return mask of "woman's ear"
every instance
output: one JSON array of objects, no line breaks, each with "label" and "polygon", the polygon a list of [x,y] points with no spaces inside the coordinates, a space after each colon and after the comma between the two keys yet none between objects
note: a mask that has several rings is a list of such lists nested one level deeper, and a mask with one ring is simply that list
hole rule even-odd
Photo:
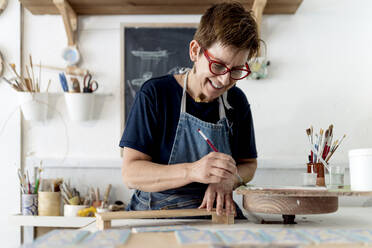
[{"label": "woman's ear", "polygon": [[196,62],[198,58],[201,48],[199,44],[196,40],[192,40],[190,43],[189,48],[189,53],[191,61]]}]

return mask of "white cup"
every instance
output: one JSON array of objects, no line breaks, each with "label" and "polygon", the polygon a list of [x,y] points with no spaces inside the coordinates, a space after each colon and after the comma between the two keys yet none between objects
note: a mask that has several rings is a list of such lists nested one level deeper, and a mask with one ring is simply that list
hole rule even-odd
[{"label": "white cup", "polygon": [[92,112],[94,103],[94,99],[95,95],[91,93],[65,93],[64,95],[66,104],[70,119],[73,121],[86,121],[91,119]]},{"label": "white cup", "polygon": [[90,206],[84,205],[73,205],[65,204],[64,207],[64,216],[73,217],[79,216],[78,215],[78,211],[82,209],[88,208]]},{"label": "white cup", "polygon": [[21,107],[23,114],[23,115],[26,120],[35,121],[42,121],[46,120],[48,107],[48,93],[28,92],[17,92],[18,100],[19,104]]}]

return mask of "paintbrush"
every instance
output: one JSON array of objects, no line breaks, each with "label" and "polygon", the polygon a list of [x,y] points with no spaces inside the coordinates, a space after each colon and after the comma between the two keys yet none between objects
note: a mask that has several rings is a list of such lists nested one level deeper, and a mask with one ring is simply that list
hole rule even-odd
[{"label": "paintbrush", "polygon": [[26,66],[26,74],[27,72],[28,80],[27,78],[25,79],[27,88],[28,88],[30,92],[31,92],[35,91],[33,89],[33,85],[31,77],[29,70],[29,68],[30,67]]},{"label": "paintbrush", "polygon": [[314,145],[317,152],[314,154],[314,161],[317,161],[317,159],[319,156],[319,148],[320,150],[319,145],[320,145],[319,143],[319,139],[318,134],[315,134],[315,145]]},{"label": "paintbrush", "polygon": [[[318,159],[324,166],[327,170],[329,170],[328,166],[326,162],[326,161],[323,160],[322,157],[319,157]],[[311,149],[315,154],[316,152],[316,151],[315,147],[311,144],[309,144]]]},{"label": "paintbrush", "polygon": [[27,90],[27,87],[23,79],[23,77],[22,77],[17,73],[15,64],[7,64],[10,69],[14,74],[16,77],[17,78],[20,80],[20,84],[23,91],[25,91],[25,87]]},{"label": "paintbrush", "polygon": [[328,143],[329,137],[329,129],[327,129],[325,133],[324,144],[323,148],[323,152],[322,152],[321,156],[324,160],[325,157],[325,154],[327,150]]},{"label": "paintbrush", "polygon": [[[311,128],[307,128],[309,129],[306,129],[307,137],[308,135],[309,143],[313,144],[312,143],[311,132]],[[315,161],[313,159],[313,151],[311,151],[311,155],[309,156],[311,156],[310,161],[311,162]]]},{"label": "paintbrush", "polygon": [[[29,56],[30,64],[32,75],[32,83],[35,84],[35,80],[33,66],[31,53]],[[35,93],[35,89],[33,87],[33,89]]]},{"label": "paintbrush", "polygon": [[2,79],[14,89],[17,91],[21,91],[20,90],[18,86],[14,84],[6,78],[5,77],[1,77]]},{"label": "paintbrush", "polygon": [[333,144],[330,150],[330,151],[327,156],[325,160],[326,160],[327,163],[330,157],[334,153],[337,143],[338,145],[338,140],[336,140]]},{"label": "paintbrush", "polygon": [[321,127],[320,131],[319,142],[319,148],[317,156],[319,157],[319,155],[320,157],[323,151],[324,146],[323,145],[324,141],[323,140],[323,135],[324,131]]},{"label": "paintbrush", "polygon": [[346,136],[346,134],[344,134],[344,135],[341,139],[340,141],[336,146],[328,157],[326,162],[330,161],[329,160],[337,149],[342,142]]}]

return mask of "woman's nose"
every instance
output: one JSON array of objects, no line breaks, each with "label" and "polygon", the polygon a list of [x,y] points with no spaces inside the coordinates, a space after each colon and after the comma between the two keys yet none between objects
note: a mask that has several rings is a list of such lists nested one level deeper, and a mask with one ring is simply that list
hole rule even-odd
[{"label": "woman's nose", "polygon": [[230,84],[230,74],[228,71],[226,74],[222,75],[220,75],[220,79],[221,85],[222,83],[225,87],[226,86]]}]

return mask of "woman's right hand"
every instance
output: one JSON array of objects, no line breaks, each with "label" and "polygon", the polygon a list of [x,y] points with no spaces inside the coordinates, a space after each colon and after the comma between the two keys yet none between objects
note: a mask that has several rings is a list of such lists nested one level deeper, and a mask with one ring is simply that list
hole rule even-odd
[{"label": "woman's right hand", "polygon": [[215,152],[211,152],[199,160],[192,163],[191,164],[189,172],[189,178],[194,182],[198,182],[207,184],[214,183],[219,183],[223,180],[229,179],[234,180],[234,178],[237,173],[237,169],[236,164],[233,158],[229,155],[223,153]]}]

